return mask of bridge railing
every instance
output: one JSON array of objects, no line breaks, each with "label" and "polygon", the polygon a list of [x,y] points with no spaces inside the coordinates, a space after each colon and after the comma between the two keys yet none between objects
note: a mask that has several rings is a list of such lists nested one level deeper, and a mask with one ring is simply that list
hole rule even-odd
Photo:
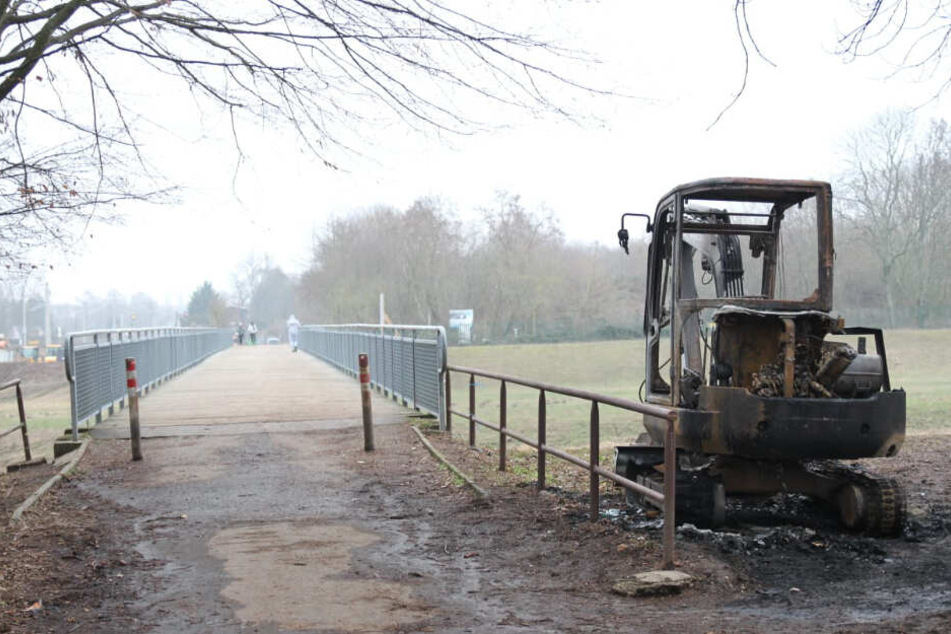
[{"label": "bridge railing", "polygon": [[182,372],[211,355],[232,345],[232,331],[228,329],[198,328],[157,328],[91,331],[68,334],[65,346],[66,375],[70,385],[72,434],[74,440],[78,438],[79,425],[95,416],[95,422],[101,422],[104,408],[112,415],[116,404],[123,409],[127,395],[125,357],[135,357],[138,368],[139,386],[146,393],[161,382]]},{"label": "bridge railing", "polygon": [[432,414],[438,418],[441,430],[446,428],[444,380],[447,364],[447,346],[445,330],[439,326],[347,324],[343,325],[314,325],[302,326],[299,333],[299,349],[324,360],[355,377],[359,374],[358,355],[365,352],[369,358],[371,385],[405,405]]}]

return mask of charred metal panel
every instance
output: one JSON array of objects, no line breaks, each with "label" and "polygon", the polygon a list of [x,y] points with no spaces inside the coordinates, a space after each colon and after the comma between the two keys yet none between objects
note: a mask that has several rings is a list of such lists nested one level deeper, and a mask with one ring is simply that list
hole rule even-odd
[{"label": "charred metal panel", "polygon": [[866,399],[767,398],[755,396],[743,388],[703,387],[700,394],[700,411],[680,410],[677,428],[677,446],[706,453],[743,456],[748,458],[786,460],[835,458],[850,459],[895,455],[903,444],[905,433],[905,392],[900,390],[880,393]]},{"label": "charred metal panel", "polygon": [[783,322],[776,318],[766,318],[738,313],[719,317],[715,346],[715,357],[718,362],[726,364],[732,371],[732,385],[738,387],[747,387],[751,385],[753,373],[759,372],[762,366],[775,361],[782,349]]}]

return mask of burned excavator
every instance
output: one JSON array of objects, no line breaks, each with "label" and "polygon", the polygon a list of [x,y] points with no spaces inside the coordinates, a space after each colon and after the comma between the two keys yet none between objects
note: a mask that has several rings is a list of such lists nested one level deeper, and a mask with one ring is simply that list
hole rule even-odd
[{"label": "burned excavator", "polygon": [[[624,218],[642,216],[650,236],[644,324],[646,343],[646,376],[639,395],[643,401],[676,408],[676,511],[678,521],[714,527],[726,521],[727,496],[800,493],[829,502],[846,528],[879,537],[900,535],[904,518],[904,494],[898,483],[845,464],[841,460],[894,456],[903,444],[905,432],[905,392],[891,387],[882,331],[876,328],[846,327],[843,320],[832,315],[834,251],[830,184],[824,182],[728,178],[704,180],[676,187],[662,198],[654,215],[624,214],[618,238],[626,252],[630,241]],[[661,491],[666,420],[644,415],[644,432],[633,445],[615,448],[615,469],[620,475]],[[868,351],[869,338],[875,345],[874,354]]]}]

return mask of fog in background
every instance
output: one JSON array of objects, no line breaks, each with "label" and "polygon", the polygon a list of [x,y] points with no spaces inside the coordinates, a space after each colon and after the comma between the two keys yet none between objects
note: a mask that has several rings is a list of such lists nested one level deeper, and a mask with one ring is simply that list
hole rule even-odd
[{"label": "fog in background", "polygon": [[[658,199],[676,184],[717,175],[830,180],[833,184],[836,216],[836,309],[853,325],[936,327],[951,325],[948,248],[951,147],[946,120],[945,74],[895,73],[896,54],[848,60],[835,54],[840,35],[856,18],[850,2],[815,2],[750,3],[748,18],[763,58],[739,38],[732,2],[643,5],[625,2],[559,3],[486,3],[516,28],[526,28],[599,61],[586,64],[586,83],[612,93],[563,93],[570,119],[545,110],[486,112],[483,129],[462,136],[431,129],[409,130],[394,116],[351,127],[344,140],[352,150],[330,165],[303,149],[295,131],[262,117],[242,120],[237,142],[228,113],[186,91],[131,77],[123,87],[136,97],[142,144],[156,188],[172,188],[160,202],[123,201],[117,205],[121,225],[90,224],[77,248],[66,254],[48,249],[34,254],[35,269],[1,280],[0,330],[8,336],[26,326],[30,339],[42,332],[48,302],[52,334],[95,328],[233,324],[253,320],[278,337],[289,311],[309,322],[377,321],[379,293],[385,293],[387,314],[394,323],[447,323],[449,309],[474,309],[476,340],[509,341],[607,338],[639,334],[645,281],[645,242],[635,239],[627,257],[614,242],[622,212],[652,213]],[[727,107],[745,80],[745,89],[734,105]]]}]

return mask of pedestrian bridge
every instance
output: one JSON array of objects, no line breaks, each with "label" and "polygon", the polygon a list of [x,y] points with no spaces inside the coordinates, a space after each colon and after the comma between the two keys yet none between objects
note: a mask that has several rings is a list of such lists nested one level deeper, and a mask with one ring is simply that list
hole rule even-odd
[{"label": "pedestrian bridge", "polygon": [[[362,425],[359,385],[352,378],[325,362],[304,353],[294,353],[286,346],[234,346],[223,350],[149,394],[139,405],[143,437],[157,437],[203,435],[225,435],[270,432],[312,431]],[[374,424],[396,423],[404,419],[406,411],[390,399],[377,395],[373,403]],[[129,438],[129,425],[127,416],[112,416],[91,430],[95,438]]]},{"label": "pedestrian bridge", "polygon": [[129,437],[128,417],[115,415],[125,408],[130,391],[126,384],[126,359],[135,359],[138,373],[138,393],[149,396],[139,403],[143,437],[252,433],[264,431],[301,431],[338,428],[362,424],[361,402],[357,375],[359,354],[368,353],[371,384],[378,391],[373,413],[376,425],[399,421],[405,412],[399,404],[430,413],[445,421],[444,378],[446,370],[446,339],[441,327],[347,325],[343,326],[302,326],[298,352],[283,345],[233,346],[229,329],[166,329],[88,332],[69,335],[66,347],[66,371],[70,386],[73,442],[83,430],[101,438]]},{"label": "pedestrian bridge", "polygon": [[[130,438],[129,416],[116,415],[139,390],[149,396],[139,403],[139,425],[142,437],[235,436],[284,432],[285,441],[295,433],[363,426],[361,387],[353,379],[358,373],[359,357],[369,356],[369,382],[378,392],[372,405],[374,425],[405,421],[403,405],[437,416],[442,430],[449,431],[451,415],[468,419],[470,446],[475,446],[477,424],[498,433],[499,471],[506,470],[508,437],[537,450],[537,487],[547,487],[545,460],[549,454],[589,471],[589,518],[599,520],[602,477],[648,497],[665,509],[663,540],[664,566],[674,565],[674,479],[664,479],[662,492],[623,477],[600,464],[600,406],[609,406],[668,420],[664,457],[665,472],[675,473],[674,428],[676,413],[668,408],[510,376],[447,364],[445,333],[441,327],[409,326],[349,325],[343,326],[302,326],[299,335],[299,352],[284,346],[233,346],[229,329],[167,329],[151,331],[107,331],[69,335],[66,348],[66,370],[70,382],[73,440],[60,442],[78,445],[79,431],[87,431],[97,438]],[[588,425],[589,455],[587,460],[547,444],[547,394],[590,402]],[[508,428],[507,385],[538,390],[538,412],[534,435]],[[478,378],[499,382],[498,423],[476,416]],[[451,409],[451,372],[468,376],[469,412]],[[125,370],[128,361],[135,358],[140,382],[126,381]]]}]

